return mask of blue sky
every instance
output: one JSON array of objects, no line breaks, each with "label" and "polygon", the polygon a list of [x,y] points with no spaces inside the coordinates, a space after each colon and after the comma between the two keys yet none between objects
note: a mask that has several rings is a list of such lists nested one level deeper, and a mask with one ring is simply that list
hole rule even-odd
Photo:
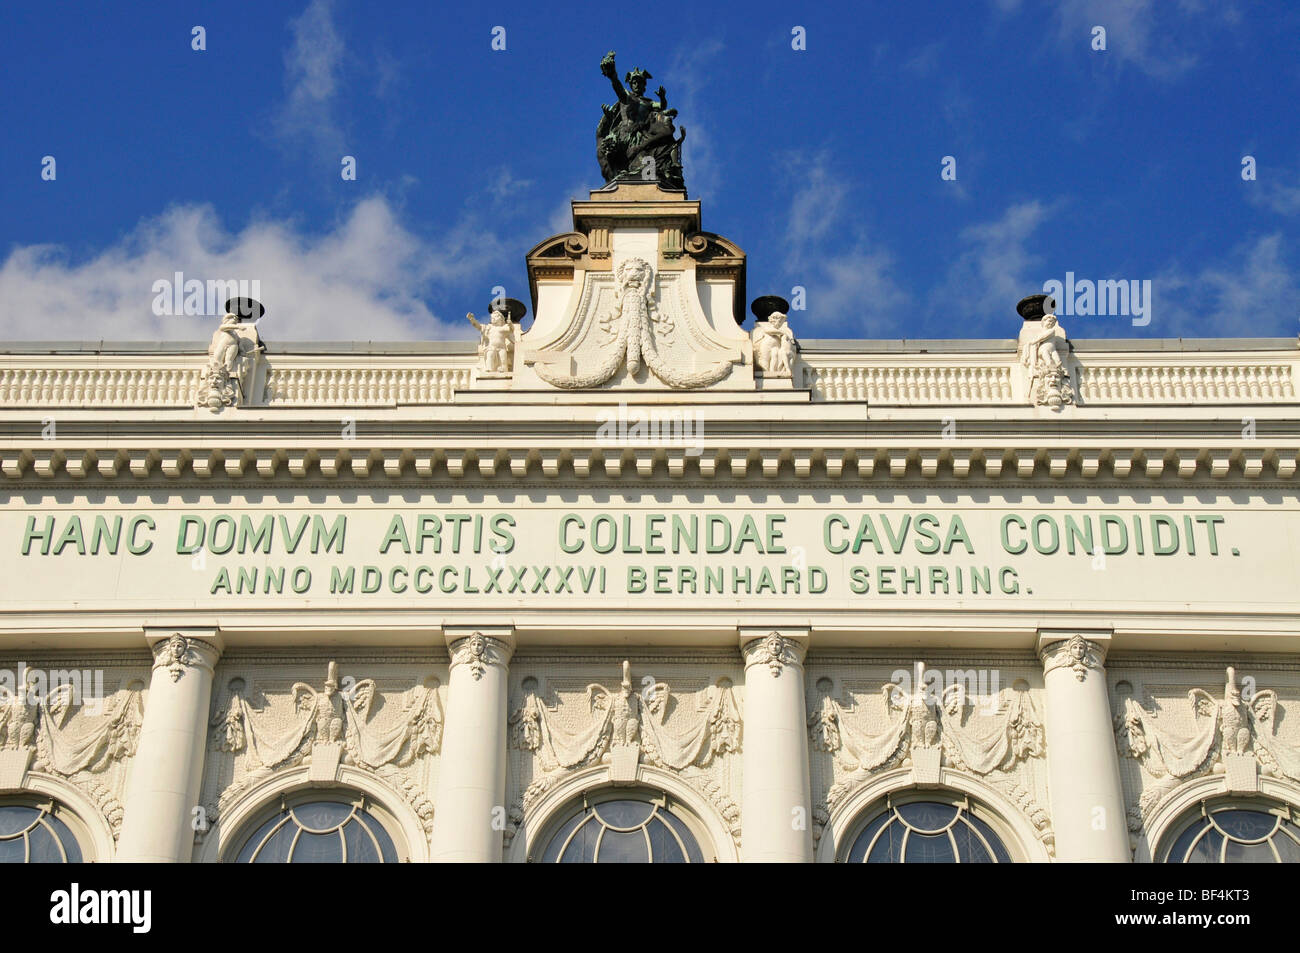
[{"label": "blue sky", "polygon": [[[1016,300],[1055,279],[1151,281],[1150,324],[1134,328],[1130,316],[1063,316],[1071,337],[1291,336],[1300,331],[1300,123],[1300,4],[1163,0],[804,5],[786,3],[607,5],[362,3],[358,0],[204,3],[7,4],[0,16],[0,48],[7,76],[0,183],[0,338],[198,340],[210,334],[211,319],[153,314],[153,281],[168,277],[260,279],[269,340],[469,338],[465,310],[481,311],[496,284],[527,299],[523,253],[539,240],[570,228],[568,201],[602,184],[594,155],[594,125],[612,95],[597,66],[606,50],[617,49],[620,71],[643,65],[663,84],[685,130],[686,187],[703,203],[704,224],[748,251],[750,296],[806,288],[807,310],[791,315],[796,334],[808,338],[1014,337]],[[340,156],[356,156],[357,181],[340,178]],[[206,51],[191,49],[193,26],[205,27]],[[1254,156],[1257,179],[1242,180],[1242,157]],[[941,179],[943,156],[956,159],[956,180]],[[491,49],[494,26],[505,26],[505,51]],[[1106,28],[1106,50],[1092,50],[1094,26]],[[806,50],[792,50],[793,27],[806,29]],[[43,157],[55,157],[55,180],[42,180]]]}]

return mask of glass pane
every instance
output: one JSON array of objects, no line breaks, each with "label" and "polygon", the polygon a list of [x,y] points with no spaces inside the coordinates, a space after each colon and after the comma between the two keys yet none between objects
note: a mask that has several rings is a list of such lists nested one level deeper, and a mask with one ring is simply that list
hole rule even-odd
[{"label": "glass pane", "polygon": [[269,819],[253,834],[248,838],[235,859],[239,863],[247,863],[251,861],[253,853],[272,829],[283,820],[284,815],[280,814]]},{"label": "glass pane", "polygon": [[994,859],[971,827],[963,821],[958,823],[951,831],[957,845],[958,855],[962,863],[992,863]]},{"label": "glass pane", "polygon": [[43,824],[39,824],[29,833],[30,853],[29,863],[63,863],[63,856],[58,843],[53,833]]},{"label": "glass pane", "polygon": [[1262,838],[1272,832],[1277,821],[1276,817],[1270,814],[1244,810],[1225,810],[1213,813],[1213,819],[1222,830],[1231,838],[1250,840]]},{"label": "glass pane", "polygon": [[1220,854],[1223,843],[1223,836],[1216,831],[1210,830],[1196,845],[1185,858],[1184,863],[1220,863]]},{"label": "glass pane", "polygon": [[645,834],[640,829],[626,833],[617,832],[607,828],[601,843],[597,863],[647,863],[649,859]]},{"label": "glass pane", "polygon": [[0,838],[7,837],[21,832],[32,826],[43,812],[36,808],[24,805],[7,805],[0,807]]},{"label": "glass pane", "polygon": [[892,819],[892,812],[887,811],[870,822],[855,841],[848,855],[847,862],[854,863],[864,862],[866,852],[876,832],[886,823]]},{"label": "glass pane", "polygon": [[644,801],[628,800],[605,801],[595,805],[594,809],[597,816],[604,824],[611,827],[626,828],[638,827],[647,821],[654,809],[654,805]]},{"label": "glass pane", "polygon": [[669,827],[662,819],[662,815],[652,819],[647,828],[651,843],[651,860],[655,863],[686,863],[686,857]]},{"label": "glass pane", "polygon": [[1272,839],[1272,844],[1277,850],[1282,862],[1287,863],[1300,863],[1300,845],[1285,833],[1286,830],[1294,830],[1291,824],[1285,824],[1283,833],[1280,833]]},{"label": "glass pane", "polygon": [[545,863],[552,863],[558,860],[560,852],[573,829],[584,819],[588,816],[585,811],[580,811],[563,824],[549,842],[540,860]]},{"label": "glass pane", "polygon": [[902,855],[902,842],[907,830],[893,817],[892,810],[887,817],[888,824],[878,838],[867,859],[866,863],[895,863],[900,862]]},{"label": "glass pane", "polygon": [[1267,842],[1253,845],[1243,845],[1229,839],[1224,860],[1225,863],[1277,863],[1276,859]]},{"label": "glass pane", "polygon": [[658,815],[674,829],[686,847],[690,863],[704,863],[704,856],[695,837],[687,826],[684,821],[670,813],[661,811]]},{"label": "glass pane", "polygon": [[1186,862],[1186,854],[1193,840],[1208,824],[1207,820],[1202,819],[1192,824],[1177,838],[1169,852],[1168,859],[1169,863],[1181,863]]},{"label": "glass pane", "polygon": [[382,863],[380,851],[376,847],[375,842],[362,824],[356,820],[346,825],[343,832],[347,847],[347,863]]},{"label": "glass pane", "polygon": [[586,822],[580,826],[561,859],[561,863],[592,863],[595,857],[596,841],[602,828],[593,816],[589,814],[583,818]]},{"label": "glass pane", "polygon": [[907,841],[907,851],[903,862],[910,863],[956,863],[956,857],[947,833],[935,835],[926,835],[913,832]]},{"label": "glass pane", "polygon": [[930,802],[914,802],[897,806],[896,812],[912,826],[930,832],[934,832],[944,829],[955,817],[959,809],[952,805]]},{"label": "glass pane", "polygon": [[316,802],[308,804],[297,805],[291,811],[299,825],[317,831],[333,830],[350,816],[353,810],[352,805],[335,802]]},{"label": "glass pane", "polygon": [[20,835],[14,838],[0,840],[0,864],[11,863],[25,863],[25,838]]},{"label": "glass pane", "polygon": [[57,817],[51,816],[46,820],[53,827],[63,846],[66,854],[68,863],[82,863],[83,860],[80,849],[75,837],[65,823]]},{"label": "glass pane", "polygon": [[[277,823],[281,820],[285,822],[270,837],[258,852],[256,858],[255,863],[286,863],[289,859],[289,852],[292,846],[293,839],[298,830],[297,826],[282,816],[275,819]],[[250,842],[255,850],[256,843]]]},{"label": "glass pane", "polygon": [[964,819],[975,827],[983,836],[994,852],[997,862],[1002,863],[1012,863],[1012,860],[1005,846],[988,824],[977,818],[967,815]]},{"label": "glass pane", "polygon": [[291,858],[291,863],[343,863],[342,839],[340,833],[336,832],[325,834],[311,834],[304,832],[298,839]]}]

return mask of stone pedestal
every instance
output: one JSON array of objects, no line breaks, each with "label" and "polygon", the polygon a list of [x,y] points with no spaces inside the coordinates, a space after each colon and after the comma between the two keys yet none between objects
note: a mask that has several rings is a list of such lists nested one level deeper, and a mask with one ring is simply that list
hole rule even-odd
[{"label": "stone pedestal", "polygon": [[120,862],[190,862],[193,850],[195,809],[199,805],[213,678],[213,668],[224,646],[216,629],[161,629],[145,631],[155,658],[137,750],[126,786],[123,822],[116,858]]},{"label": "stone pedestal", "polygon": [[449,685],[436,798],[431,858],[435,861],[474,862],[499,862],[502,850],[502,834],[506,820],[505,791],[507,755],[507,669],[515,646],[512,628],[457,628],[445,630],[451,656]]},{"label": "stone pedestal", "polygon": [[1052,820],[1057,861],[1130,862],[1131,857],[1113,725],[1103,663],[1110,636],[1108,632],[1043,632],[1039,635],[1039,652],[1043,662],[1047,709],[1045,726]]},{"label": "stone pedestal", "polygon": [[742,860],[748,862],[812,862],[810,789],[803,661],[807,649],[808,629],[742,629],[740,639],[746,672],[744,704],[742,835]]}]

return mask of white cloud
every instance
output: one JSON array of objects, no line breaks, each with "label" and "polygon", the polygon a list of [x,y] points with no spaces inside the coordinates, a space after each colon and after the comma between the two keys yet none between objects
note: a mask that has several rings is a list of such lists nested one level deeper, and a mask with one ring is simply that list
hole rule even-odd
[{"label": "white cloud", "polygon": [[333,230],[317,235],[303,235],[284,222],[254,222],[236,233],[225,229],[211,206],[178,206],[142,222],[126,238],[83,261],[74,261],[59,246],[37,245],[17,247],[0,266],[0,340],[201,340],[211,333],[214,317],[153,315],[154,282],[181,271],[188,280],[258,280],[267,315],[261,327],[270,341],[443,339],[469,337],[468,325],[459,319],[443,320],[421,300],[440,282],[461,280],[480,271],[485,263],[504,261],[513,251],[471,214],[433,243],[406,229],[385,197],[370,197],[355,204]]},{"label": "white cloud", "polygon": [[[668,78],[663,84],[666,89],[668,106],[679,110],[676,126],[679,130],[690,127],[681,151],[687,191],[692,196],[715,194],[721,190],[721,178],[708,129],[720,125],[710,121],[708,115],[714,105],[723,101],[716,95],[718,83],[717,57],[725,47],[720,40],[714,39],[701,42],[697,39],[676,50],[667,71]],[[660,82],[657,78],[650,82],[649,95],[653,94]]]},{"label": "white cloud", "polygon": [[1061,0],[1056,6],[1058,37],[1063,47],[1090,51],[1093,26],[1103,26],[1106,32],[1106,51],[1092,54],[1112,57],[1124,65],[1132,66],[1157,79],[1172,80],[1185,74],[1200,62],[1200,51],[1212,45],[1195,32],[1235,26],[1239,18],[1231,7],[1204,4],[1191,0]]},{"label": "white cloud", "polygon": [[339,74],[346,50],[335,24],[330,0],[312,0],[302,14],[289,23],[293,41],[285,55],[286,99],[274,115],[273,128],[280,141],[292,147],[306,146],[334,162],[344,151],[345,134],[335,111],[335,98],[339,88]]},{"label": "white cloud", "polygon": [[1054,213],[1055,207],[1033,200],[1013,204],[996,220],[966,227],[959,235],[963,249],[952,263],[947,275],[936,291],[932,307],[936,312],[951,315],[964,314],[973,319],[1014,314],[1014,306],[1023,296],[1041,288],[1044,277],[1033,272],[1042,259],[1030,251],[1029,242],[1037,230]]},{"label": "white cloud", "polygon": [[1190,274],[1178,266],[1171,267],[1152,280],[1152,322],[1149,330],[1163,337],[1193,335],[1202,337],[1267,336],[1295,334],[1298,330],[1294,303],[1300,295],[1300,287],[1294,267],[1287,263],[1282,234],[1276,233],[1251,238],[1237,245],[1221,260]]},{"label": "white cloud", "polygon": [[885,246],[868,238],[861,216],[853,214],[860,209],[853,201],[853,184],[832,169],[830,152],[813,154],[793,153],[785,158],[785,171],[790,181],[799,183],[792,196],[783,236],[788,253],[783,270],[791,285],[803,286],[807,292],[807,314],[815,319],[813,326],[795,329],[807,336],[818,336],[818,322],[843,322],[847,315],[858,322],[854,335],[887,336],[895,332],[897,321],[908,298],[894,278],[895,258]]}]

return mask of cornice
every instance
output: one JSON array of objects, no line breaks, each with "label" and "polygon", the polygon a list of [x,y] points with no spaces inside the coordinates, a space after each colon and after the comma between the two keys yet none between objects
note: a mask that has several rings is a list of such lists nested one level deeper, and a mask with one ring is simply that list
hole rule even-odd
[{"label": "cornice", "polygon": [[1050,486],[1108,481],[1190,487],[1243,479],[1254,486],[1272,481],[1292,483],[1300,455],[1300,436],[1235,441],[1117,434],[1108,440],[1071,441],[1067,435],[957,441],[843,433],[787,440],[771,434],[760,442],[702,441],[698,455],[692,446],[609,446],[597,444],[591,435],[565,441],[482,440],[466,447],[427,437],[418,441],[311,439],[307,434],[288,447],[275,437],[239,436],[162,440],[46,440],[12,437],[0,443],[0,472],[10,484],[85,486],[119,483],[168,486],[180,481],[235,485],[313,482],[326,485],[401,484],[446,480],[450,485],[543,478],[539,486],[560,485],[562,481],[624,483],[741,480],[852,483],[870,481],[902,486],[909,480],[923,484],[982,480],[997,484],[1025,485],[1032,480],[1046,480]]}]

